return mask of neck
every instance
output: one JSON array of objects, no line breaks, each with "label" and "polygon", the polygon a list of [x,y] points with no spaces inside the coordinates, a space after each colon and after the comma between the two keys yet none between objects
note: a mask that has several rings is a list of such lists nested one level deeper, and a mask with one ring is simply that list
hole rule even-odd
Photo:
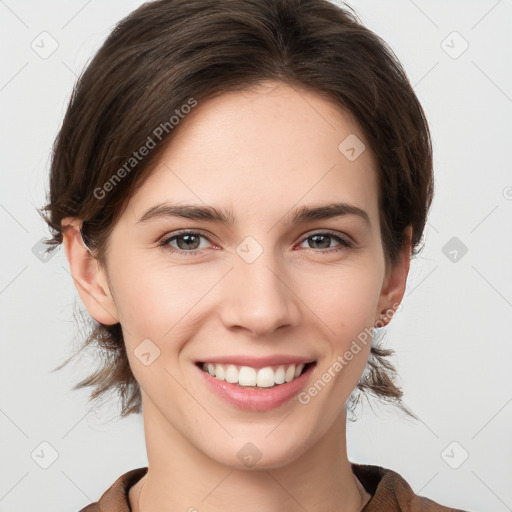
[{"label": "neck", "polygon": [[148,462],[148,471],[144,478],[130,489],[129,497],[133,512],[146,512],[150,510],[165,512],[176,510],[211,512],[242,509],[246,512],[266,511],[317,512],[336,509],[341,512],[359,512],[371,496],[364,489],[352,472],[346,451],[346,414],[343,408],[326,434],[307,451],[285,465],[264,469],[237,469],[214,461],[191,445],[187,439],[165,421],[154,406],[146,402],[144,406],[144,422]]}]

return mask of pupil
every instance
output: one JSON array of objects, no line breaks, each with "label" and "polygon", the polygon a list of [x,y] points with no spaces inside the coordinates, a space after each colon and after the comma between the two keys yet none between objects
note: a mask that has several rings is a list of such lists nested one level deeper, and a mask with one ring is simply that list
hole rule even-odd
[{"label": "pupil", "polygon": [[[196,249],[197,247],[197,237],[193,235],[182,235],[182,236],[178,238],[178,245],[180,249]],[[186,244],[194,244],[194,239],[196,239],[195,242],[196,246],[195,247],[191,247],[191,246]],[[185,244],[181,243],[181,241],[185,241]]]},{"label": "pupil", "polygon": [[[329,240],[328,242],[329,236],[321,235],[314,235],[310,238],[313,242],[313,244],[317,244],[316,248],[328,248],[329,246]],[[320,247],[317,243],[319,238],[324,240],[323,247],[321,242],[319,242],[320,243]],[[324,242],[328,241],[327,242],[327,243]]]}]

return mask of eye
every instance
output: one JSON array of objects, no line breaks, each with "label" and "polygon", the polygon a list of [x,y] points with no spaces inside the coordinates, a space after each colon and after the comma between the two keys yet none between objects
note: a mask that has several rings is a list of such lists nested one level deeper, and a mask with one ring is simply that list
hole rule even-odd
[{"label": "eye", "polygon": [[325,251],[321,250],[316,252],[335,252],[343,250],[352,247],[352,244],[346,239],[338,234],[331,232],[320,232],[309,235],[305,238],[302,243],[308,242],[309,248],[314,249],[330,249],[330,244],[333,239],[338,242],[337,248],[330,250]]},{"label": "eye", "polygon": [[[199,253],[208,246],[201,245],[202,239],[212,243],[209,237],[201,233],[192,231],[183,231],[174,234],[169,237],[165,237],[162,241],[158,243],[158,247],[163,247],[173,253],[192,255]],[[321,249],[314,252],[327,253],[331,253],[341,251],[352,247],[352,243],[335,232],[318,232],[310,235],[303,239],[301,246],[307,241],[310,249]],[[332,249],[331,247],[331,241],[339,242]]]},{"label": "eye", "polygon": [[[195,254],[206,248],[201,245],[201,239],[207,240],[209,241],[208,237],[200,233],[191,231],[184,231],[165,238],[158,245],[166,248],[171,252],[185,254]],[[175,242],[177,246],[170,245]]]}]

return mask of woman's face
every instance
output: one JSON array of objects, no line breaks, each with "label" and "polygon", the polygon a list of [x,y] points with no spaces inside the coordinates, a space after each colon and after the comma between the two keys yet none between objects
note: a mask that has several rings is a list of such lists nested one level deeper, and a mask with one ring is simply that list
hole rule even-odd
[{"label": "woman's face", "polygon": [[[258,466],[277,467],[300,456],[334,428],[336,418],[344,414],[344,405],[360,378],[371,347],[368,333],[381,313],[402,299],[409,260],[386,275],[379,223],[376,161],[358,126],[321,96],[274,83],[265,88],[227,94],[200,104],[184,119],[154,172],[132,198],[112,233],[107,259],[104,305],[122,325],[130,366],[141,387],[145,420],[160,432],[172,432],[212,459],[231,466],[247,466],[247,457],[260,458]],[[187,205],[210,212],[208,216],[165,215],[164,205],[170,209]],[[307,214],[308,209],[314,210],[332,204],[350,206],[351,210],[338,206],[338,215]],[[299,379],[288,382],[294,372],[290,364],[314,362]],[[211,362],[210,371],[219,371],[219,379],[200,369],[203,362]],[[93,316],[106,323],[113,323],[112,317],[101,318],[100,307]],[[236,384],[238,377],[245,384],[261,383],[259,389]],[[223,220],[209,218],[213,212],[222,216]]]}]

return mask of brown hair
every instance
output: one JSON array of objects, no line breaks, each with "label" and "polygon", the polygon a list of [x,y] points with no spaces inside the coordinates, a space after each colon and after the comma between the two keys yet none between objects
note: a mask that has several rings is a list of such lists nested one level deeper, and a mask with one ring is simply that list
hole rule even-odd
[{"label": "brown hair", "polygon": [[[132,195],[148,177],[166,144],[180,125],[179,121],[193,105],[229,91],[243,90],[267,81],[279,81],[300,89],[314,91],[353,115],[361,128],[378,162],[380,226],[387,269],[395,264],[404,246],[404,229],[412,224],[411,256],[417,255],[433,193],[432,152],[429,130],[423,111],[399,61],[383,40],[360,23],[354,13],[324,0],[159,0],[144,4],[118,23],[76,83],[60,130],[53,147],[48,204],[40,211],[52,234],[47,252],[63,242],[61,220],[68,216],[82,218],[84,240],[100,263],[104,265],[110,233]],[[73,389],[92,386],[91,400],[116,388],[122,401],[121,417],[141,411],[141,392],[128,363],[120,324],[105,325],[94,322],[83,347],[95,343],[105,356],[102,366]],[[358,390],[391,402],[413,416],[401,401],[402,391],[394,384],[395,368],[385,358],[394,352],[380,347],[374,338],[367,366],[368,374],[358,382]],[[139,149],[151,143],[151,150],[140,160],[134,156]],[[352,394],[348,404],[357,404]]]}]

